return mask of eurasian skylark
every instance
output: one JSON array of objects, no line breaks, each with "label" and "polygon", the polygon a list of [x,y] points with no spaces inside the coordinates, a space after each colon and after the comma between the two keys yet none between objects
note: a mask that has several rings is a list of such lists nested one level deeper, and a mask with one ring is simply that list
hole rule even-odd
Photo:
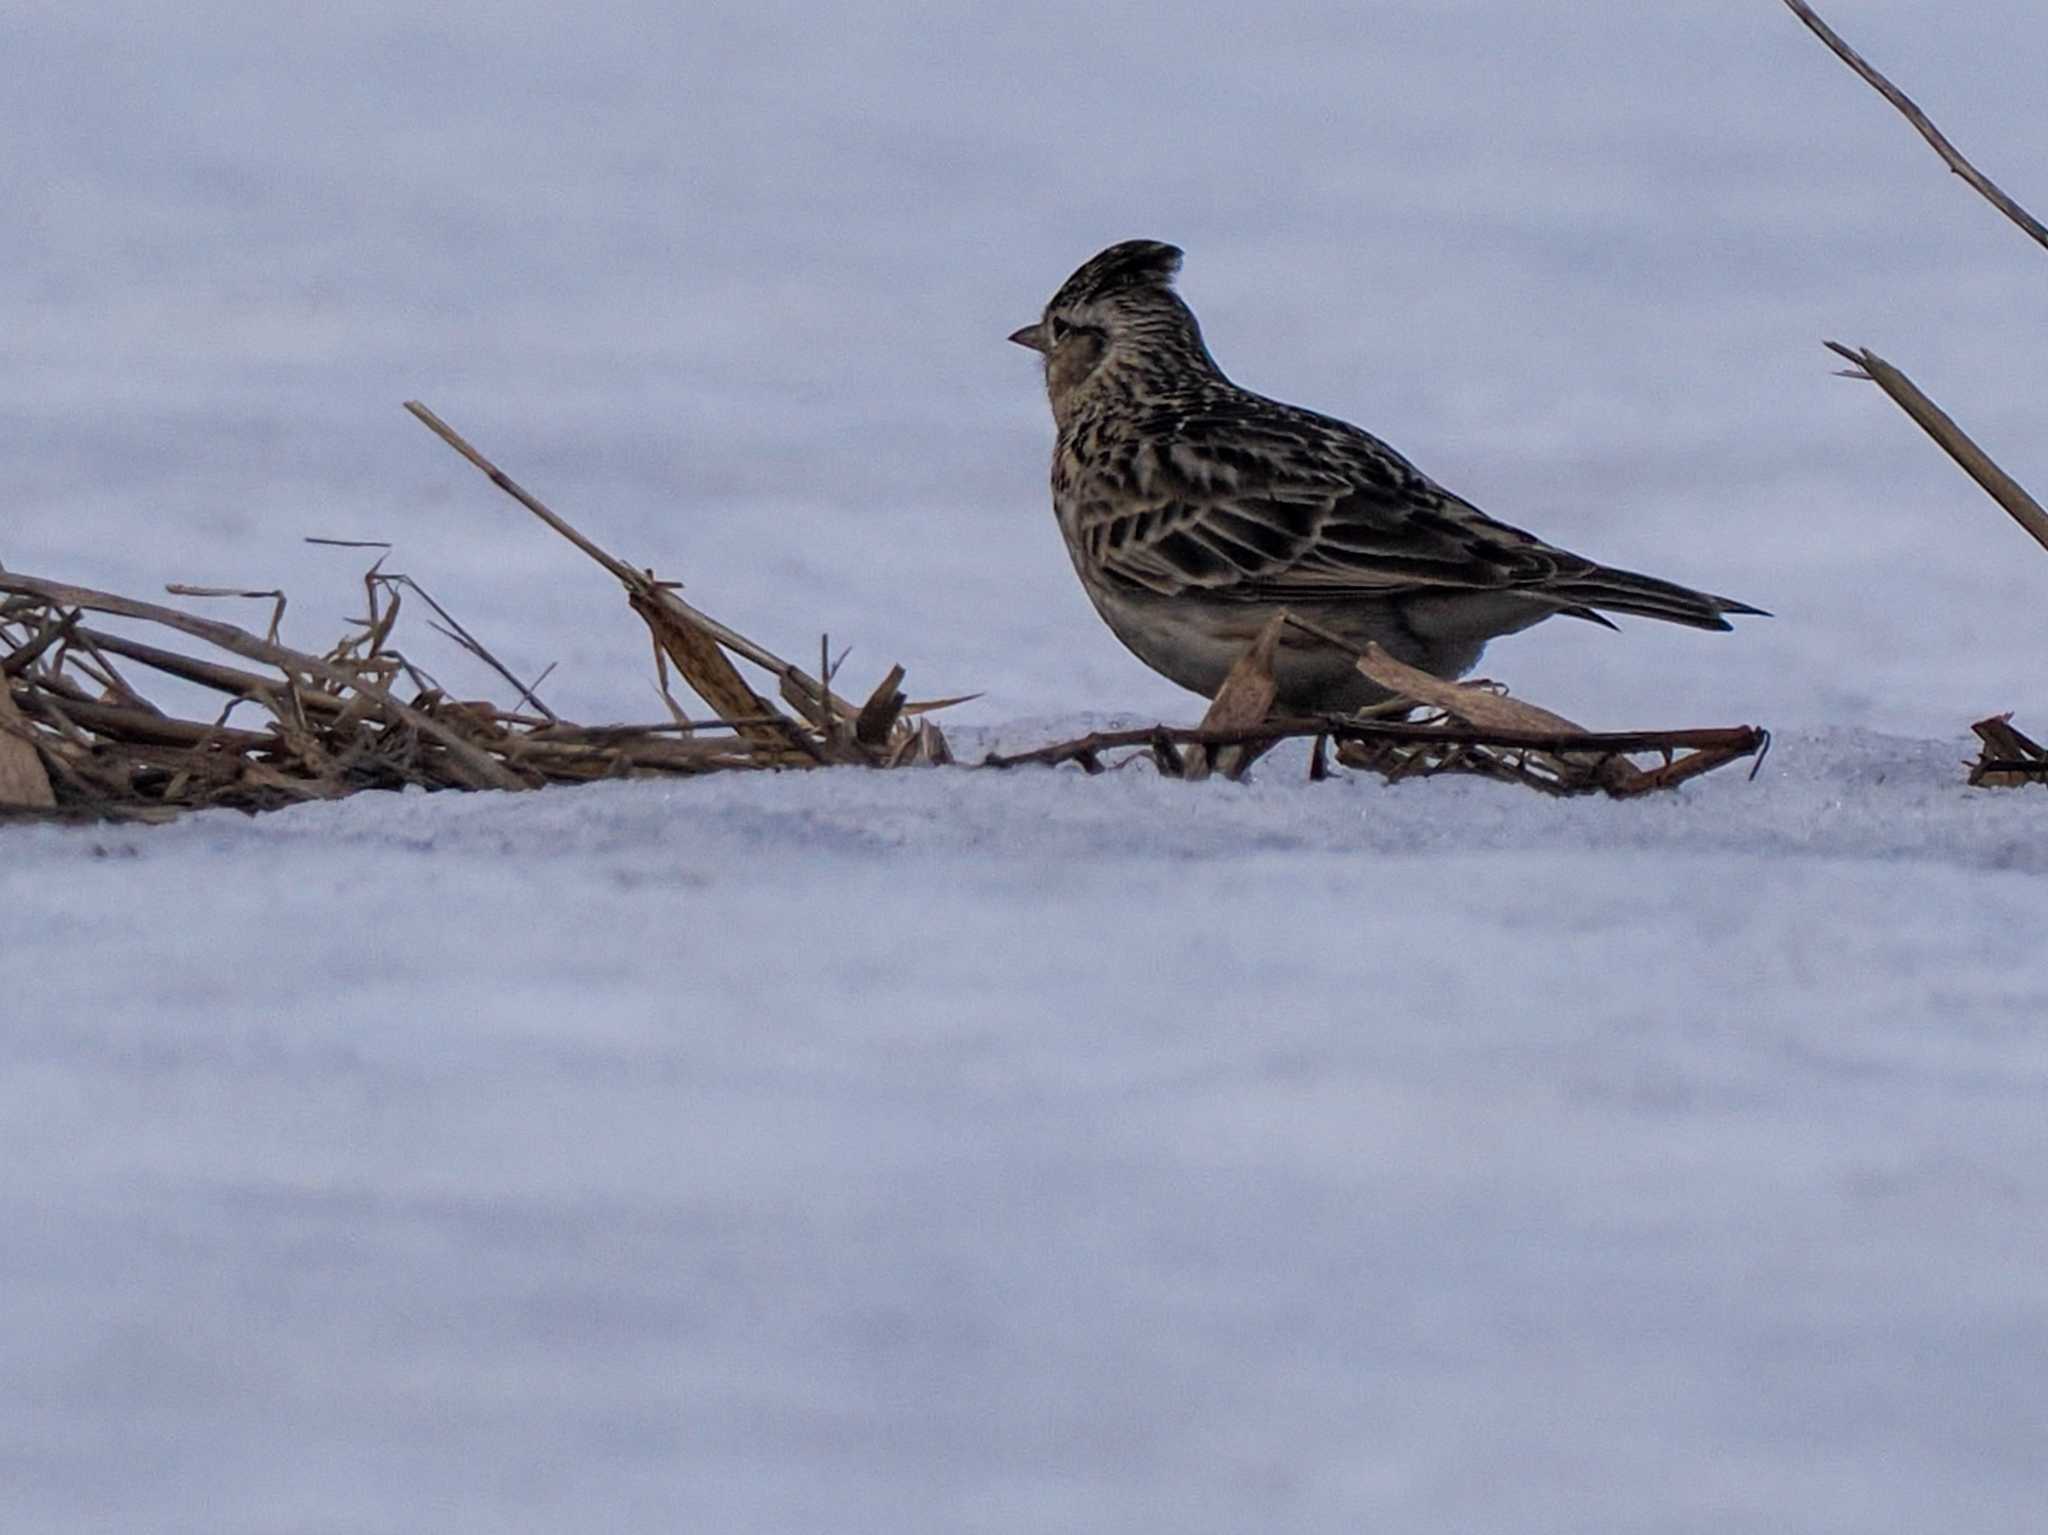
[{"label": "eurasian skylark", "polygon": [[[1037,321],[1009,338],[1041,354],[1057,434],[1051,476],[1055,513],[1082,584],[1107,625],[1138,658],[1179,685],[1209,697],[1268,619],[1284,608],[1359,647],[1376,640],[1397,658],[1448,679],[1475,665],[1488,641],[1561,613],[1612,627],[1596,610],[1652,617],[1704,629],[1728,630],[1724,614],[1761,614],[1761,609],[1585,559],[1493,519],[1428,478],[1383,441],[1343,421],[1271,400],[1233,385],[1210,356],[1193,313],[1171,286],[1183,252],[1158,241],[1127,241],[1103,251],[1071,275]],[[1275,662],[1279,706],[1293,711],[1351,710],[1387,696],[1356,671],[1351,655],[1289,627]]]}]

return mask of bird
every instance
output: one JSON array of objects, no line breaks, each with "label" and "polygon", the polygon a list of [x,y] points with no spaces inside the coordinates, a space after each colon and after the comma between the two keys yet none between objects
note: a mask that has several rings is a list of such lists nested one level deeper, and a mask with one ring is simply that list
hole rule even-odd
[{"label": "bird", "polygon": [[1725,632],[1729,615],[1769,615],[1745,603],[1598,563],[1493,518],[1431,479],[1381,439],[1342,420],[1265,397],[1232,383],[1211,356],[1194,313],[1173,287],[1184,252],[1157,240],[1115,243],[1080,266],[1053,295],[1039,318],[1007,339],[1040,355],[1055,431],[1050,484],[1055,515],[1080,582],[1100,617],[1137,658],[1181,687],[1211,698],[1255,638],[1283,609],[1311,627],[1286,626],[1273,660],[1278,710],[1341,714],[1385,703],[1390,697],[1354,664],[1368,642],[1441,679],[1468,673],[1490,641],[1560,614],[1615,628],[1603,611]]}]

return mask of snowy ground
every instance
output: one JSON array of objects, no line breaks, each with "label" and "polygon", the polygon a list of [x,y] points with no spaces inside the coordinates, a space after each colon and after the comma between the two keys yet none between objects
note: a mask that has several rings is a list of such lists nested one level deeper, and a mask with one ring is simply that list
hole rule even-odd
[{"label": "snowy ground", "polygon": [[[960,717],[964,746],[1038,741],[1111,715],[1189,718],[1192,704],[1123,656],[1075,591],[1044,507],[1044,410],[1026,357],[1001,343],[1078,260],[1115,237],[1173,238],[1217,355],[1247,383],[1365,421],[1482,505],[1566,544],[1772,607],[1734,636],[1557,625],[1498,646],[1485,670],[1595,726],[1768,723],[1779,741],[1754,783],[1729,770],[1651,803],[1557,803],[1475,782],[1307,784],[1286,757],[1243,786],[1065,774],[829,773],[509,796],[395,797],[140,830],[7,829],[0,882],[11,922],[0,1065],[0,1530],[67,1531],[2033,1531],[2048,1500],[2048,948],[2040,940],[2048,797],[1962,787],[1970,717],[2048,710],[2048,565],[1868,387],[1828,379],[1822,335],[1870,345],[1907,368],[2024,479],[2048,397],[2041,260],[1774,4],[1055,6],[410,7],[373,0],[322,18],[231,4],[9,8],[1,173],[18,249],[0,269],[9,566],[141,594],[167,579],[290,587],[289,639],[324,646],[352,604],[352,562],[301,535],[394,538],[401,563],[579,717],[646,717],[644,641],[605,583],[398,412],[419,395],[617,552],[686,578],[705,606],[795,653],[823,627],[926,692],[987,689]],[[1834,19],[2025,202],[2048,204],[2031,2],[1843,5]]]}]

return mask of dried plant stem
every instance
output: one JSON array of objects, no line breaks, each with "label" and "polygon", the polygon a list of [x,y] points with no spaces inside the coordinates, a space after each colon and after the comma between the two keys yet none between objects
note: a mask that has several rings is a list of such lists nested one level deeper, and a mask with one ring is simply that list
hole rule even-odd
[{"label": "dried plant stem", "polygon": [[604,550],[522,488],[423,403],[416,401],[405,401],[405,408],[503,491],[608,570],[630,589],[649,583],[648,577]]},{"label": "dried plant stem", "polygon": [[[91,640],[98,648],[186,681],[234,697],[256,697],[281,687],[278,679],[196,658],[97,629],[79,627],[79,637]],[[304,686],[297,690],[301,705],[315,710],[338,712],[345,707],[343,700],[330,693]]]},{"label": "dried plant stem", "polygon": [[2018,482],[2005,472],[1943,411],[1902,372],[1867,349],[1849,347],[1830,341],[1827,347],[1855,365],[1856,371],[1845,375],[1874,382],[2043,547],[2048,550],[2048,513]]},{"label": "dried plant stem", "polygon": [[[828,696],[824,683],[677,597],[671,586],[613,556],[516,483],[428,407],[417,401],[406,401],[405,408],[507,494],[606,569],[625,586],[630,596],[667,609],[680,620],[705,631],[720,644],[816,699]],[[830,706],[848,717],[858,712],[856,706],[833,695]]]},{"label": "dried plant stem", "polygon": [[1784,0],[1788,7],[1830,50],[1898,110],[1953,171],[2037,243],[2048,249],[2048,229],[1966,159],[1916,104],[1827,25],[1804,0]]}]

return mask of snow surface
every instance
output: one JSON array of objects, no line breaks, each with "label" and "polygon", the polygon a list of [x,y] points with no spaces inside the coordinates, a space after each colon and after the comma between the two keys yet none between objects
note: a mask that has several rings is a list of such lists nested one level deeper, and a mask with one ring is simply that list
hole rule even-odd
[{"label": "snow surface", "polygon": [[[0,1050],[0,1531],[2036,1531],[2048,1502],[2048,948],[2040,940],[2048,798],[1962,786],[1969,718],[2043,707],[2043,561],[1871,388],[1829,379],[1826,334],[1902,364],[2024,480],[2048,396],[2040,259],[1774,3],[653,6],[360,4],[318,13],[215,3],[6,6],[0,432],[11,480],[0,558],[15,568],[144,595],[164,580],[290,588],[287,639],[321,647],[355,605],[357,556],[303,546],[302,535],[394,538],[398,561],[577,717],[647,717],[645,639],[606,582],[397,411],[420,396],[611,549],[681,577],[712,611],[790,652],[852,640],[857,680],[901,658],[917,691],[988,690],[955,717],[962,754],[1195,708],[1120,652],[1075,589],[1044,506],[1048,426],[1028,358],[1001,343],[1078,260],[1116,237],[1173,238],[1217,355],[1245,382],[1371,424],[1481,505],[1573,547],[1772,607],[1733,636],[1556,624],[1498,646],[1484,669],[1590,725],[1770,724],[1771,758],[1645,803],[1560,802],[1473,781],[1305,783],[1297,751],[1242,786],[1047,772],[780,775],[510,796],[372,796],[255,819],[0,834],[9,933]],[[2033,0],[1958,9],[1873,2],[1833,18],[2024,202],[2048,204]],[[456,688],[491,686],[419,627],[412,646]]]}]

